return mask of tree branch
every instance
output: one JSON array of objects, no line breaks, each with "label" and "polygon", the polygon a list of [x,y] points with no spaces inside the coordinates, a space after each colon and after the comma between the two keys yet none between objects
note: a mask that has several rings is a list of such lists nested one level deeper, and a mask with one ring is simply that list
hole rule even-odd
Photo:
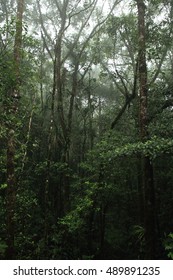
[{"label": "tree branch", "polygon": [[136,97],[137,81],[138,65],[138,61],[137,59],[135,73],[134,77],[134,81],[132,93],[131,95],[127,94],[129,95],[126,95],[125,102],[123,106],[118,114],[115,118],[111,125],[111,129],[113,129],[125,111],[127,107],[128,106],[129,106],[132,100]]}]

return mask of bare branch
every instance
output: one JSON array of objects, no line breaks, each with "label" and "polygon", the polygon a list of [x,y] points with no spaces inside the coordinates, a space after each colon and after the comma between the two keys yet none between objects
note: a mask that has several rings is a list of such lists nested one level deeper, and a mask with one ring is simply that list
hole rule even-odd
[{"label": "bare branch", "polygon": [[119,91],[125,96],[125,92],[124,91],[117,81],[116,82],[116,78],[115,73],[113,73],[108,69],[110,68],[106,67],[103,63],[101,63],[102,67],[106,70],[111,77],[112,79],[113,77],[113,80]]},{"label": "bare branch", "polygon": [[134,71],[135,71],[135,66],[134,51],[133,53],[132,48],[130,40],[128,34],[128,32],[125,26],[126,38],[126,40],[124,37],[122,32],[120,31],[122,30],[119,30],[121,37],[128,51],[129,55],[130,56]]},{"label": "bare branch", "polygon": [[120,74],[118,70],[115,70],[117,75],[121,81],[122,84],[124,88],[124,94],[126,98],[126,100],[127,98],[128,100],[129,92],[126,85],[124,81],[124,79],[121,74]]},{"label": "bare branch", "polygon": [[57,8],[59,12],[61,17],[62,17],[62,10],[59,4],[59,0],[54,0]]},{"label": "bare branch", "polygon": [[161,69],[162,66],[168,50],[168,48],[166,47],[159,62],[157,70],[149,83],[149,85],[151,85],[155,82],[157,78],[160,73]]},{"label": "bare branch", "polygon": [[132,94],[129,95],[129,93],[126,97],[125,102],[123,106],[116,117],[115,118],[111,125],[111,129],[113,129],[125,111],[126,109],[130,104],[132,100],[136,97],[137,81],[138,65],[138,61],[137,59],[135,73],[134,77],[134,81]]},{"label": "bare branch", "polygon": [[47,43],[42,31],[41,32],[41,36],[45,47],[48,53],[52,60],[53,61],[54,60],[51,52],[47,45]]},{"label": "bare branch", "polygon": [[44,40],[45,45],[48,52],[51,58],[52,58],[52,56],[49,49],[48,49],[45,38],[46,36],[48,40],[53,44],[52,40],[46,29],[44,25],[44,21],[43,21],[41,9],[40,5],[40,1],[38,0],[37,1],[37,5],[40,17],[41,26],[44,33],[45,37],[44,36],[42,37]]},{"label": "bare branch", "polygon": [[78,5],[81,1],[82,0],[79,0],[75,6],[73,8],[69,15],[70,19],[71,18],[78,15],[83,12],[87,11],[90,7],[93,7],[91,6],[95,3],[94,2],[97,2],[97,0],[92,0],[94,1],[90,3],[90,4],[77,12],[73,13],[77,7]]}]

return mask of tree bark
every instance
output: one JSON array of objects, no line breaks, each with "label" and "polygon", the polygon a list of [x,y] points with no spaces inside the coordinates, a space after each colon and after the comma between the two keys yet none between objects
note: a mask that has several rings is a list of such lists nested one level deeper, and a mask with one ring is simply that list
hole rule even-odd
[{"label": "tree bark", "polygon": [[22,23],[24,7],[24,0],[18,0],[17,5],[16,28],[14,47],[14,62],[15,80],[15,84],[13,88],[9,94],[9,100],[10,100],[8,108],[9,121],[8,127],[7,138],[8,136],[7,145],[7,187],[6,200],[7,218],[7,222],[6,226],[7,230],[7,242],[6,259],[15,259],[15,246],[14,242],[15,236],[15,210],[16,192],[16,188],[17,182],[15,176],[15,134],[16,126],[15,121],[13,117],[17,115],[18,109],[18,104],[20,96],[20,84],[21,86],[20,69],[21,54],[22,44]]},{"label": "tree bark", "polygon": [[[153,177],[153,167],[149,157],[147,156],[142,156],[142,185],[144,192],[144,216],[145,238],[145,259],[155,259],[155,250],[156,236],[155,227],[156,229],[155,222],[155,195]],[[146,51],[146,36],[145,29],[146,31],[145,20],[145,5],[143,0],[137,0],[138,16],[138,21],[139,51],[138,55],[139,63],[139,80],[140,102],[139,115],[140,129],[140,133],[141,141],[144,142],[148,139],[148,114],[147,107],[148,109],[147,101],[148,93],[147,74]]]}]

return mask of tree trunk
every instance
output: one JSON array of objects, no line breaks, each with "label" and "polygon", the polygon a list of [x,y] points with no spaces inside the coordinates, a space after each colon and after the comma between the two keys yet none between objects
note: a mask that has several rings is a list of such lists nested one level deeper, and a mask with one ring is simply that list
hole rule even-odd
[{"label": "tree trunk", "polygon": [[100,212],[100,256],[103,260],[105,257],[105,252],[104,254],[105,248],[105,237],[106,221],[106,215],[107,205],[104,204],[104,202],[102,202]]},{"label": "tree trunk", "polygon": [[20,98],[20,86],[21,82],[20,75],[20,62],[21,58],[22,38],[22,23],[24,7],[24,0],[18,0],[17,5],[16,29],[14,47],[14,56],[15,84],[13,88],[9,94],[9,98],[10,100],[8,110],[9,119],[10,119],[8,126],[8,131],[7,138],[8,136],[7,147],[7,192],[6,196],[7,216],[7,242],[6,259],[15,259],[15,247],[14,243],[15,233],[15,208],[16,192],[16,188],[17,182],[15,176],[15,134],[16,126],[14,118],[17,115],[19,98]]},{"label": "tree trunk", "polygon": [[[155,259],[155,245],[156,241],[155,224],[155,199],[154,192],[153,171],[153,167],[149,157],[147,156],[143,156],[142,161],[142,182],[144,193],[144,214],[145,236],[145,259]],[[146,50],[146,36],[145,32],[146,28],[145,23],[145,5],[143,0],[137,0],[138,16],[138,20],[139,52],[138,56],[139,62],[139,79],[140,101],[139,119],[140,123],[140,133],[141,141],[145,142],[148,138],[148,134],[147,99],[148,94],[147,75]]]},{"label": "tree trunk", "polygon": [[91,74],[89,69],[89,77],[88,92],[87,91],[88,95],[88,110],[89,126],[89,147],[92,151],[94,143],[93,127],[93,111],[92,106],[91,91]]},{"label": "tree trunk", "polygon": [[6,202],[7,220],[6,224],[7,232],[7,242],[6,259],[15,259],[14,239],[15,231],[15,226],[14,219],[15,209],[16,189],[15,166],[14,168],[15,145],[14,132],[14,130],[10,128],[7,137],[8,137],[7,146],[7,185]]}]

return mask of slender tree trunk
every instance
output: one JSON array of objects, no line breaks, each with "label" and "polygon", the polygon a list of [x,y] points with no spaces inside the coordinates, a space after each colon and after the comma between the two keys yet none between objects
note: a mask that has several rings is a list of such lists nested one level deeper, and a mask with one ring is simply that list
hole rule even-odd
[{"label": "slender tree trunk", "polygon": [[138,217],[138,223],[142,226],[144,226],[144,193],[143,186],[142,171],[143,173],[142,167],[143,157],[142,159],[140,155],[137,161],[138,178],[138,214],[139,212]]},{"label": "slender tree trunk", "polygon": [[6,258],[9,259],[15,259],[15,248],[14,244],[15,228],[14,218],[15,210],[16,190],[16,185],[14,157],[15,155],[15,143],[14,130],[10,128],[7,137],[8,137],[7,146],[7,187],[6,200],[7,220],[7,225],[6,223],[7,231],[7,243]]},{"label": "slender tree trunk", "polygon": [[91,74],[89,69],[89,78],[88,93],[88,107],[89,123],[89,146],[92,151],[94,143],[93,127],[93,113],[92,106],[91,91]]},{"label": "slender tree trunk", "polygon": [[32,107],[29,119],[28,128],[28,130],[26,138],[25,148],[22,161],[21,175],[21,177],[24,170],[25,166],[25,165],[27,162],[28,145],[29,144],[31,132],[33,119],[34,111],[36,96],[36,94],[34,94]]},{"label": "slender tree trunk", "polygon": [[101,205],[100,216],[100,255],[103,260],[105,256],[103,255],[105,255],[104,250],[105,252],[105,237],[106,221],[106,216],[107,204],[106,206],[103,202]]},{"label": "slender tree trunk", "polygon": [[52,146],[54,123],[54,117],[55,101],[56,89],[56,85],[57,79],[56,81],[57,75],[56,63],[56,59],[55,57],[54,66],[54,76],[52,93],[51,100],[51,111],[49,127],[48,136],[48,140],[47,157],[46,172],[44,188],[44,257],[47,258],[48,246],[48,234],[50,225],[49,218],[49,214],[50,208],[49,203],[50,183],[50,171],[52,160]]},{"label": "slender tree trunk", "polygon": [[102,114],[102,103],[100,95],[99,98],[99,111],[98,126],[98,133],[99,137],[98,135],[99,139],[101,139],[102,133],[102,118],[101,120]]},{"label": "slender tree trunk", "polygon": [[[144,214],[145,236],[145,259],[155,259],[155,245],[156,241],[155,224],[155,197],[154,192],[153,171],[153,167],[149,157],[147,156],[143,156],[142,161],[142,182],[144,193]],[[147,104],[148,89],[147,80],[147,75],[146,52],[146,36],[145,32],[146,28],[145,23],[145,5],[143,0],[137,0],[138,15],[139,49],[139,77],[140,99],[140,108],[139,112],[140,128],[140,133],[141,141],[145,142],[148,138],[148,120],[147,113],[148,115]]]},{"label": "slender tree trunk", "polygon": [[15,247],[14,243],[15,235],[15,220],[14,222],[15,214],[16,187],[17,184],[15,176],[15,135],[16,125],[14,120],[13,122],[14,116],[18,115],[17,114],[18,110],[18,104],[20,96],[20,87],[21,83],[20,70],[21,52],[22,46],[22,23],[24,7],[24,0],[18,0],[17,5],[16,29],[14,47],[14,53],[15,85],[11,91],[9,95],[10,102],[8,110],[9,118],[13,118],[8,126],[8,133],[7,138],[8,136],[7,147],[7,194],[6,198],[7,212],[7,242],[6,259],[15,259]]},{"label": "slender tree trunk", "polygon": [[44,73],[43,68],[43,64],[44,50],[45,52],[44,42],[43,45],[41,56],[40,72],[40,91],[41,107],[42,115],[44,115],[44,104],[43,89],[43,79],[44,75],[43,71]]}]

